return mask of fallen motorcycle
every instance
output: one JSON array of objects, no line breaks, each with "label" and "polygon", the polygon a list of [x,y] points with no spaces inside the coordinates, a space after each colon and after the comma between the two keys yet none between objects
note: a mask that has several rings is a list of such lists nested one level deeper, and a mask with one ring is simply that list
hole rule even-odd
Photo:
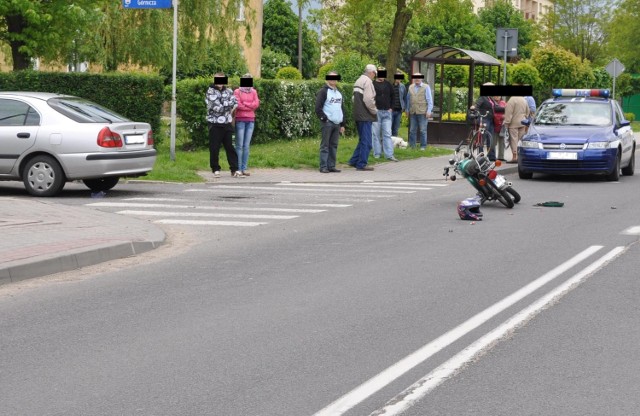
[{"label": "fallen motorcycle", "polygon": [[[455,149],[453,157],[449,161],[449,166],[445,167],[443,175],[445,179],[456,180],[455,172],[466,179],[478,192],[477,194],[480,199],[481,204],[487,201],[498,201],[508,208],[513,208],[514,204],[519,202],[522,198],[519,194],[512,186],[511,182],[507,181],[505,177],[496,171],[495,167],[500,166],[500,161],[491,162],[482,152],[476,156],[466,148],[464,139]],[[450,176],[449,172],[452,167],[455,173]]]}]

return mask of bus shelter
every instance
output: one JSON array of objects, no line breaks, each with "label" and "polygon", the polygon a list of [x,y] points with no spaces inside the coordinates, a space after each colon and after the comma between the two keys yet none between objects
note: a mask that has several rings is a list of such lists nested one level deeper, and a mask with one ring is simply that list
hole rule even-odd
[{"label": "bus shelter", "polygon": [[417,52],[412,58],[411,65],[412,73],[418,72],[423,74],[435,97],[433,114],[433,119],[429,120],[427,131],[429,144],[456,144],[468,134],[469,128],[465,121],[449,121],[443,119],[443,105],[445,84],[444,75],[446,65],[462,65],[467,66],[469,71],[467,103],[467,108],[472,105],[474,101],[473,93],[476,80],[481,84],[497,78],[502,64],[496,58],[483,52],[463,49],[447,46],[434,46]]}]

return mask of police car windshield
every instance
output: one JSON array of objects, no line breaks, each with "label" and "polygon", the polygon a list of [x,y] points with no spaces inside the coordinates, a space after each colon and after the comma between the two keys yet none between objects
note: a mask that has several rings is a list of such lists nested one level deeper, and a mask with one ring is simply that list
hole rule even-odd
[{"label": "police car windshield", "polygon": [[577,101],[553,101],[555,102],[544,103],[536,114],[535,124],[542,125],[595,126],[606,126],[611,124],[611,106],[608,101],[597,102]]}]

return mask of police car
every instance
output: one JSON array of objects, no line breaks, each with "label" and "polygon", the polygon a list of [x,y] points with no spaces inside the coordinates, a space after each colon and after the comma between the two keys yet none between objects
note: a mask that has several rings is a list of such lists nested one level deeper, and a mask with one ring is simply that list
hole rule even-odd
[{"label": "police car", "polygon": [[629,121],[625,120],[622,110],[617,102],[609,97],[609,90],[603,89],[592,90],[586,89],[553,89],[553,98],[547,100],[540,106],[528,131],[518,145],[518,171],[520,179],[531,179],[534,173],[557,174],[594,174],[605,175],[608,180],[617,181],[621,173],[628,176],[634,175],[636,142]]}]

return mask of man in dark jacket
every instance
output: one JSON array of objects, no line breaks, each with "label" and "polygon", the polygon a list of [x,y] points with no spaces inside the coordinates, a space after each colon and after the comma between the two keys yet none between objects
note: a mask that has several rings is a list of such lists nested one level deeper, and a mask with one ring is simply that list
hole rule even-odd
[{"label": "man in dark jacket", "polygon": [[372,81],[376,74],[376,65],[368,64],[365,69],[365,72],[355,81],[353,92],[353,114],[359,137],[359,141],[353,154],[349,161],[349,165],[360,171],[372,171],[373,167],[368,166],[368,157],[372,147],[372,123],[377,120],[377,110],[375,104],[375,90]]},{"label": "man in dark jacket", "polygon": [[373,83],[376,94],[375,99],[377,111],[377,120],[373,124],[373,150],[374,158],[379,158],[384,151],[385,158],[392,161],[398,161],[394,156],[394,149],[391,137],[393,102],[394,104],[394,88],[391,83],[386,80],[387,72],[385,68],[378,68],[377,73],[377,79]]},{"label": "man in dark jacket", "polygon": [[340,75],[331,70],[325,77],[326,83],[318,92],[316,96],[315,112],[320,120],[321,124],[320,161],[320,173],[341,172],[336,167],[336,158],[340,133],[344,134],[344,103],[342,94],[337,88],[337,83],[340,79]]}]

